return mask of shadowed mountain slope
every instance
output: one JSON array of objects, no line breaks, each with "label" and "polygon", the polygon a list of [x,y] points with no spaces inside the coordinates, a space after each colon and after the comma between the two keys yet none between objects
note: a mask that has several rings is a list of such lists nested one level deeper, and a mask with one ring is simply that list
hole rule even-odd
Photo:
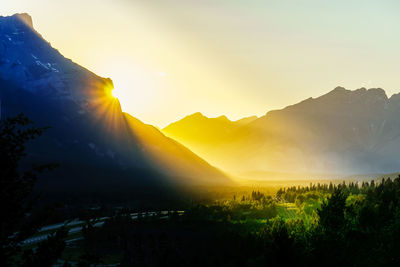
[{"label": "shadowed mountain slope", "polygon": [[1,117],[12,116],[22,112],[39,126],[50,126],[43,136],[31,144],[28,151],[34,162],[46,162],[51,161],[61,163],[60,168],[38,183],[43,187],[62,190],[70,188],[83,190],[101,188],[105,190],[133,185],[185,184],[229,183],[227,176],[172,139],[168,138],[152,126],[146,125],[128,114],[122,112],[119,101],[111,95],[113,84],[111,80],[100,77],[64,57],[38,34],[33,28],[31,17],[25,13],[8,17],[0,17],[0,85]]}]

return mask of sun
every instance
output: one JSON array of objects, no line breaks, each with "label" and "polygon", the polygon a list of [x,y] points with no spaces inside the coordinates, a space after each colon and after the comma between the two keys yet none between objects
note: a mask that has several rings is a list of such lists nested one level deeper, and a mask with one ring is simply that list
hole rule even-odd
[{"label": "sun", "polygon": [[112,89],[114,90],[111,90],[111,94],[113,97],[118,99],[119,97],[118,91],[116,89]]},{"label": "sun", "polygon": [[109,77],[111,83],[105,87],[106,95],[109,99],[119,103],[122,109],[136,114],[142,114],[145,112],[154,112],[154,102],[159,101],[159,97],[156,93],[162,82],[165,82],[166,78],[166,72],[157,72],[142,65],[137,65],[133,60],[128,62],[124,59],[119,60],[118,58],[110,60],[107,64],[102,65],[101,75],[105,77]]}]

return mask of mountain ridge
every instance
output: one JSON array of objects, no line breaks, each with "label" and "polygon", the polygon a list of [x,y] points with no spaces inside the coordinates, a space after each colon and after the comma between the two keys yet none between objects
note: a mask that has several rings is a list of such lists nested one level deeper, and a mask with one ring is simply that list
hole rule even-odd
[{"label": "mountain ridge", "polygon": [[400,94],[393,94],[389,99],[383,89],[377,88],[349,90],[339,86],[325,94],[315,98],[309,98],[281,109],[269,111],[264,115],[238,128],[234,131],[220,139],[209,142],[205,139],[194,140],[180,133],[176,125],[180,125],[181,130],[186,128],[183,120],[176,122],[165,128],[176,139],[190,147],[197,146],[195,152],[224,169],[235,174],[254,171],[293,172],[311,173],[309,172],[350,174],[359,173],[386,173],[398,171],[395,148],[400,148],[400,121],[397,115],[400,111]]}]

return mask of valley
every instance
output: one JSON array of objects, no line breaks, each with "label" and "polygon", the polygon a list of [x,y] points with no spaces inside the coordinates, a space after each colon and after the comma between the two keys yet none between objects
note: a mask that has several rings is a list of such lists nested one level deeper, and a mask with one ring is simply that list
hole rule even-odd
[{"label": "valley", "polygon": [[[357,5],[357,10],[368,12],[368,20],[348,20],[344,15],[352,6],[329,3],[330,11],[296,1],[283,3],[228,1],[219,3],[188,1],[143,2],[133,1],[76,2],[40,0],[22,5],[42,16],[31,17],[27,12],[0,17],[0,266],[48,267],[99,266],[400,266],[400,218],[400,94],[390,87],[397,82],[395,63],[397,54],[393,25],[399,26],[395,6],[389,10],[381,6],[371,13]],[[391,22],[385,27],[365,27],[370,23],[384,23],[386,18]],[[370,80],[379,78],[386,91]],[[376,10],[386,10],[388,17],[377,14]],[[334,29],[339,26],[345,35]]]}]

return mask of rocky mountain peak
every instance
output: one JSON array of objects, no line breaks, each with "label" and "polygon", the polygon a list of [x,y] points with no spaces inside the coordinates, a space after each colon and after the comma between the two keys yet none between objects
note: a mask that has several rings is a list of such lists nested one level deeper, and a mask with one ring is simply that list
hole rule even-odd
[{"label": "rocky mountain peak", "polygon": [[27,13],[17,13],[19,14],[14,14],[12,17],[17,19],[18,20],[22,22],[26,25],[33,29],[34,28],[33,25],[32,17]]},{"label": "rocky mountain peak", "polygon": [[367,89],[366,91],[369,95],[382,98],[384,99],[388,99],[388,98],[385,91],[381,88],[369,88],[371,89]]},{"label": "rocky mountain peak", "polygon": [[196,118],[196,119],[205,117],[201,112],[197,112],[192,114],[186,117],[190,118]]},{"label": "rocky mountain peak", "polygon": [[335,98],[335,99],[350,98],[350,99],[365,98],[372,100],[374,99],[379,100],[388,100],[388,98],[385,91],[381,88],[373,88],[367,89],[364,87],[354,90],[349,90],[339,86],[334,89],[328,93],[318,98],[326,99],[330,99]]},{"label": "rocky mountain peak", "polygon": [[337,91],[335,92],[348,91],[346,88],[340,86],[338,86],[334,88],[333,91],[333,92]]},{"label": "rocky mountain peak", "polygon": [[224,115],[222,115],[216,118],[217,119],[223,121],[231,121]]}]

